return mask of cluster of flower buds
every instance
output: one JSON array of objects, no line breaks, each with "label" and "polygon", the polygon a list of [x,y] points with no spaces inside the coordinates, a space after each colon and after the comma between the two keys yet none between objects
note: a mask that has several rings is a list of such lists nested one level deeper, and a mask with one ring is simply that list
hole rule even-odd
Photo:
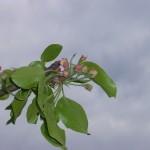
[{"label": "cluster of flower buds", "polygon": [[86,66],[81,65],[86,61],[87,57],[83,55],[82,55],[79,60],[77,65],[74,66],[74,70],[76,71],[80,71],[84,74],[89,74],[91,78],[92,76],[92,78],[96,77],[97,73],[98,72],[94,69],[88,70],[90,69]]},{"label": "cluster of flower buds", "polygon": [[62,60],[60,60],[60,66],[54,70],[57,72],[57,73],[66,78],[69,77],[69,70],[68,72],[69,67],[69,63],[67,59],[66,58],[62,58]]},{"label": "cluster of flower buds", "polygon": [[70,68],[69,67],[73,65],[74,66],[73,68],[73,72],[75,73],[79,73],[80,71],[80,73],[86,75],[84,74],[89,74],[91,78],[92,76],[93,78],[97,75],[97,71],[94,69],[89,70],[87,66],[83,66],[83,63],[86,61],[87,57],[83,55],[82,55],[79,60],[78,63],[79,64],[74,65],[73,64],[69,64],[68,59],[66,58],[62,58],[60,61],[60,65],[59,67],[55,69],[55,71],[64,77],[67,78],[71,76],[70,72]]},{"label": "cluster of flower buds", "polygon": [[[57,68],[55,70],[57,74],[57,75],[58,76],[53,78],[53,83],[58,84],[59,84],[66,81],[70,83],[73,78],[75,78],[79,77],[78,80],[79,78],[78,82],[82,77],[82,80],[84,80],[88,78],[88,79],[95,78],[97,74],[97,71],[94,69],[92,69],[88,68],[85,64],[84,66],[84,62],[86,62],[87,57],[83,55],[82,55],[79,60],[77,64],[73,64],[72,62],[72,58],[69,62],[67,58],[62,58],[60,61],[60,66]],[[85,87],[86,90],[91,91],[93,89],[92,85],[80,82],[81,84],[81,86]],[[75,55],[72,57],[73,58]]]}]

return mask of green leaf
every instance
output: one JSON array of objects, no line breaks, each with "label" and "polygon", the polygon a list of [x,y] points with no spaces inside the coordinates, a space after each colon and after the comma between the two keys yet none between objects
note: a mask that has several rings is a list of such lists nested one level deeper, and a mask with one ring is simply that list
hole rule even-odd
[{"label": "green leaf", "polygon": [[5,109],[6,110],[11,110],[12,108],[12,103],[8,105]]},{"label": "green leaf", "polygon": [[[6,125],[9,125],[7,124],[13,123],[14,125],[14,115],[12,110],[10,113],[10,118],[11,116],[10,120],[7,121]],[[11,107],[11,109],[12,109],[12,108]]]},{"label": "green leaf", "polygon": [[43,62],[39,61],[33,61],[27,66],[32,67],[37,67],[42,69],[45,70],[46,68]]},{"label": "green leaf", "polygon": [[11,110],[10,115],[11,118],[7,121],[6,125],[7,125],[14,122],[14,116],[12,108],[12,103],[8,105],[5,109],[6,110]]},{"label": "green leaf", "polygon": [[86,66],[90,69],[95,69],[98,73],[95,78],[91,78],[94,82],[103,88],[103,89],[109,97],[116,97],[117,90],[115,82],[111,79],[107,73],[98,65],[92,62],[86,62],[85,61],[84,66]]},{"label": "green leaf", "polygon": [[38,85],[38,104],[41,110],[43,110],[44,106],[44,105],[48,100],[53,101],[54,99],[53,91],[52,90],[49,86],[45,85],[45,76],[44,76],[40,78]]},{"label": "green leaf", "polygon": [[13,82],[18,86],[24,89],[29,89],[35,86],[35,85],[39,80],[40,78],[44,73],[43,69],[42,69],[38,67],[21,67],[21,68],[14,72],[11,77]]},{"label": "green leaf", "polygon": [[33,102],[29,105],[26,115],[28,123],[35,124],[37,123],[38,118],[39,114],[39,110],[37,104],[37,97],[36,97],[31,101]]},{"label": "green leaf", "polygon": [[45,121],[44,122],[41,127],[41,132],[42,134],[48,142],[57,147],[62,147],[62,144],[60,143],[49,135],[47,125]]},{"label": "green leaf", "polygon": [[61,45],[57,44],[53,44],[49,46],[44,50],[44,51],[41,56],[41,60],[44,62],[48,62],[54,60],[60,53],[63,47]]},{"label": "green leaf", "polygon": [[57,124],[57,123],[54,112],[54,103],[47,102],[44,109],[44,112],[46,119],[48,130],[49,135],[54,139],[63,145],[64,148],[65,146],[66,139],[64,130],[60,128]]},{"label": "green leaf", "polygon": [[0,100],[5,100],[9,98],[9,94],[6,95],[2,96],[1,95]]},{"label": "green leaf", "polygon": [[30,94],[31,93],[27,90],[19,90],[21,91],[17,92],[16,96],[18,94],[19,95],[21,99],[24,99],[21,101],[17,100],[19,99],[14,98],[14,101],[12,103],[12,107],[14,115],[14,123],[16,121],[17,117],[19,117],[23,109],[27,102],[28,98]]},{"label": "green leaf", "polygon": [[88,122],[86,114],[84,110],[81,105],[74,101],[68,98],[64,97],[62,97],[58,102],[56,108],[58,112],[59,118],[61,119],[63,123],[66,127],[78,132],[88,134],[87,132],[88,128]]},{"label": "green leaf", "polygon": [[10,115],[11,119],[7,122],[7,124],[13,122],[11,123],[15,124],[16,120],[20,115],[24,107],[27,102],[27,100],[30,94],[30,92],[26,90],[21,90],[16,93],[17,96],[16,97],[19,95],[21,97],[22,101],[20,101],[17,99],[15,97],[11,105],[10,105],[5,109],[10,109],[11,111]]}]

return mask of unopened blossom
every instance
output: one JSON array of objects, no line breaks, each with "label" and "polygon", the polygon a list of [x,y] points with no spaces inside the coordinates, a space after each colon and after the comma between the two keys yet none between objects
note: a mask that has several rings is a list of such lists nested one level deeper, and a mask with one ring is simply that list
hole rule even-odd
[{"label": "unopened blossom", "polygon": [[93,76],[91,77],[95,77],[98,73],[97,70],[93,69],[89,71],[91,72],[89,73]]},{"label": "unopened blossom", "polygon": [[94,87],[90,84],[85,84],[84,86],[86,90],[91,91],[93,88]]},{"label": "unopened blossom", "polygon": [[66,70],[64,70],[63,73],[63,77],[67,78],[69,76],[69,72]]},{"label": "unopened blossom", "polygon": [[67,68],[69,65],[69,63],[67,59],[66,58],[62,58],[61,62],[60,60],[60,65],[65,68]]},{"label": "unopened blossom", "polygon": [[82,63],[86,61],[87,57],[83,55],[82,55],[79,60],[79,63]]},{"label": "unopened blossom", "polygon": [[75,65],[73,69],[75,70],[73,71],[80,71],[82,69],[82,65],[78,64],[76,65]]},{"label": "unopened blossom", "polygon": [[83,73],[87,73],[88,69],[87,65],[86,67],[85,65],[83,68],[82,66],[82,71]]},{"label": "unopened blossom", "polygon": [[54,70],[58,73],[61,72],[61,68],[59,67],[58,67]]}]

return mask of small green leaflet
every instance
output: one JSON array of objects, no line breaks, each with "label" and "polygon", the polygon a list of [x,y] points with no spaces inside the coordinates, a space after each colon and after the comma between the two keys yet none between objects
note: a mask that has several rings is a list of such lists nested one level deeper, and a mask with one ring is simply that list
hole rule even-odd
[{"label": "small green leaflet", "polygon": [[39,110],[37,104],[37,97],[36,97],[31,101],[33,102],[29,105],[26,115],[28,123],[35,124],[37,123],[38,118],[39,114]]},{"label": "small green leaflet", "polygon": [[35,84],[39,81],[40,77],[44,75],[44,70],[38,67],[21,67],[21,68],[17,70],[13,73],[11,77],[13,82],[18,86],[24,89],[29,89],[35,86]]},{"label": "small green leaflet", "polygon": [[85,112],[81,105],[74,101],[66,97],[62,97],[58,102],[56,108],[58,112],[59,117],[62,121],[63,123],[66,127],[71,129],[77,132],[88,134],[88,120]]},{"label": "small green leaflet", "polygon": [[63,47],[61,45],[57,44],[53,44],[49,46],[48,46],[44,51],[41,56],[41,61],[46,62],[48,62],[54,60],[60,53]]},{"label": "small green leaflet", "polygon": [[98,65],[92,62],[84,62],[84,63],[83,65],[88,67],[90,69],[95,69],[98,73],[95,78],[92,78],[93,81],[100,86],[101,86],[106,93],[109,97],[116,97],[117,90],[115,82],[111,79],[107,73]]}]

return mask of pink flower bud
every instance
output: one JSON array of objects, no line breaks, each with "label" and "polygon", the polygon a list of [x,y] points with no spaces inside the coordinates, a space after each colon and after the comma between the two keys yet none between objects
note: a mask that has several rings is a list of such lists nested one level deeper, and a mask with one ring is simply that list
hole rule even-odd
[{"label": "pink flower bud", "polygon": [[82,66],[82,71],[83,73],[87,73],[88,69],[87,65],[86,67],[85,65],[83,68]]},{"label": "pink flower bud", "polygon": [[61,72],[61,68],[59,67],[58,67],[54,70],[58,73]]},{"label": "pink flower bud", "polygon": [[87,57],[83,55],[82,55],[79,60],[79,63],[82,63],[86,61]]},{"label": "pink flower bud", "polygon": [[93,70],[90,70],[90,75],[91,73],[92,77],[95,77],[98,73],[95,69],[91,69]]},{"label": "pink flower bud", "polygon": [[66,79],[69,75],[69,72],[66,70],[63,71],[63,75]]},{"label": "pink flower bud", "polygon": [[90,84],[85,84],[85,86],[84,86],[86,90],[91,91],[93,88],[94,87]]},{"label": "pink flower bud", "polygon": [[60,65],[65,68],[67,68],[69,65],[68,60],[66,58],[62,58],[61,62],[60,60]]},{"label": "pink flower bud", "polygon": [[1,72],[2,68],[0,65],[0,70]]},{"label": "pink flower bud", "polygon": [[75,70],[73,71],[80,71],[82,69],[82,65],[78,65],[80,64],[76,65],[75,65],[73,69]]}]

